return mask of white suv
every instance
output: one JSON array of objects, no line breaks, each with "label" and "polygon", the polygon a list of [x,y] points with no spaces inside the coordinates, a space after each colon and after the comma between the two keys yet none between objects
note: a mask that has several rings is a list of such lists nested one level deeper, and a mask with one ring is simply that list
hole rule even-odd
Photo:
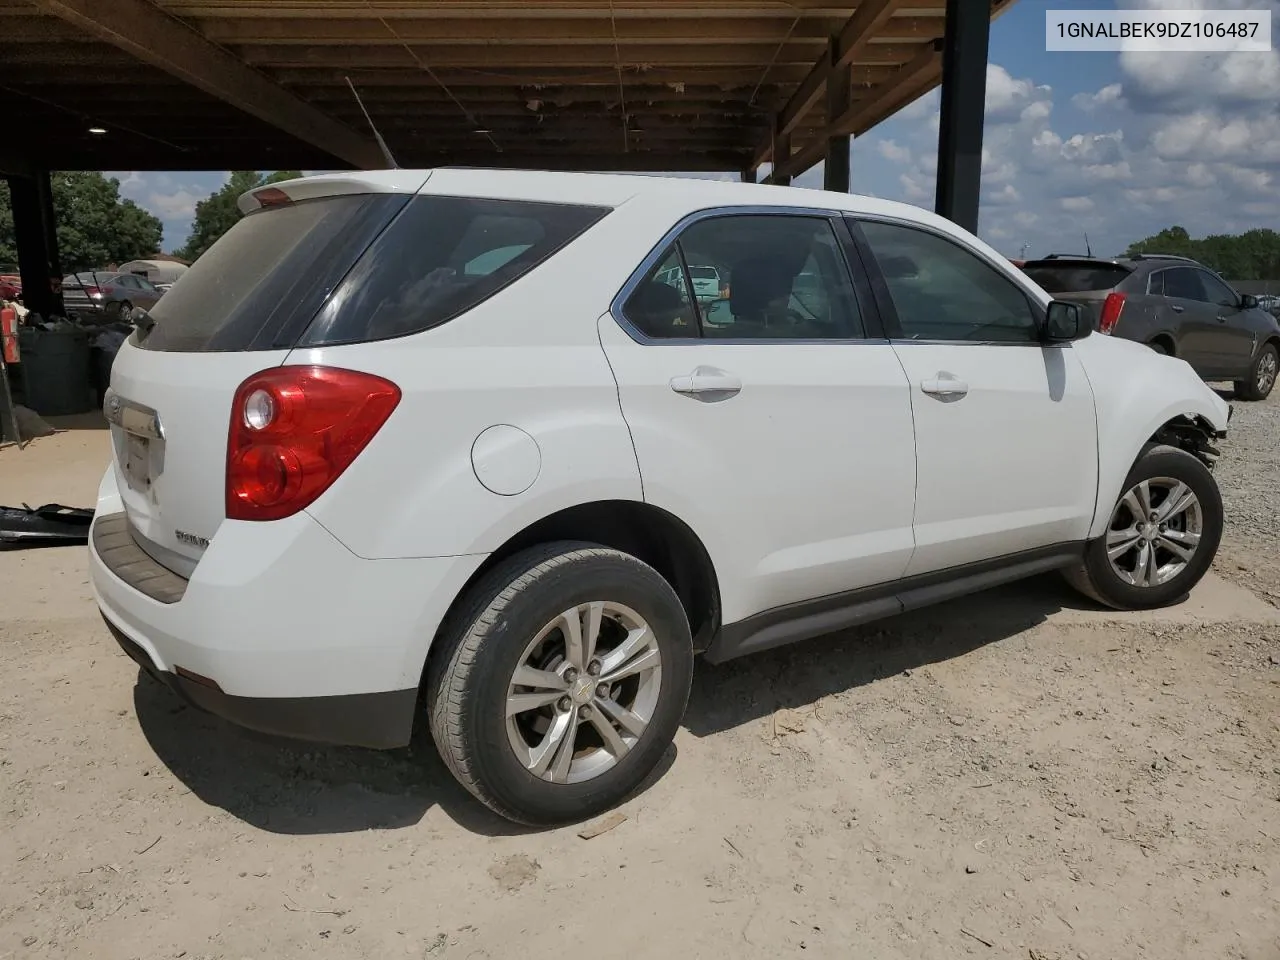
[{"label": "white suv", "polygon": [[[442,169],[325,176],[262,187],[241,199],[247,215],[164,296],[116,358],[106,403],[115,457],[102,482],[90,547],[93,586],[106,621],[131,657],[195,704],[248,727],[297,737],[386,748],[408,743],[417,710],[426,709],[439,751],[464,785],[501,815],[529,823],[560,823],[596,814],[636,789],[667,749],[685,711],[695,653],[717,661],[830,632],[1045,570],[1060,569],[1098,601],[1117,607],[1153,607],[1180,599],[1210,566],[1223,526],[1221,499],[1209,468],[1230,410],[1184,363],[1123,340],[1089,335],[1076,306],[1055,302],[990,248],[948,222],[911,206],[797,189],[670,179]],[[706,324],[688,265],[718,263],[729,294]]]}]

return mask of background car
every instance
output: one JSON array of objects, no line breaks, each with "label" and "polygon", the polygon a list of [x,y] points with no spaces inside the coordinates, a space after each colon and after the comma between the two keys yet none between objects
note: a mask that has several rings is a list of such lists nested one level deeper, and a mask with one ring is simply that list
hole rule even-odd
[{"label": "background car", "polygon": [[1026,262],[1021,270],[1055,298],[1077,302],[1087,307],[1099,332],[1145,343],[1156,351],[1185,359],[1202,378],[1211,381],[1233,380],[1238,397],[1249,400],[1263,400],[1273,389],[1280,366],[1280,322],[1251,295],[1237,293],[1218,275],[1194,260],[1170,255],[1144,254],[1114,259],[1056,255]]},{"label": "background car", "polygon": [[143,276],[110,272],[85,271],[63,277],[63,300],[67,315],[84,319],[127,320],[132,307],[152,308],[164,293]]}]

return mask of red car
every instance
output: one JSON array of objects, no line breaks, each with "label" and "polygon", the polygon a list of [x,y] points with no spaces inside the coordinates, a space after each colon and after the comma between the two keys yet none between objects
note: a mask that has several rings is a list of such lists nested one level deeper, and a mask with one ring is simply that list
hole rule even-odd
[{"label": "red car", "polygon": [[20,277],[13,275],[0,275],[0,300],[18,300],[21,296],[22,286]]}]

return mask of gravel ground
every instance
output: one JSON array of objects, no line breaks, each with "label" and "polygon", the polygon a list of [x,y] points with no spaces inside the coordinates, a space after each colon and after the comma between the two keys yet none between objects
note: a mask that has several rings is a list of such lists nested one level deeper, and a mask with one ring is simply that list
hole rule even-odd
[{"label": "gravel ground", "polygon": [[[0,957],[73,960],[393,958],[563,958],[569,944],[606,959],[833,957],[1148,960],[1280,957],[1280,567],[1276,545],[1278,403],[1239,404],[1219,472],[1230,520],[1218,567],[1183,605],[1153,614],[1115,614],[1094,610],[1053,578],[1031,581],[824,639],[697,672],[688,716],[664,767],[649,788],[621,808],[626,821],[590,840],[571,829],[527,833],[491,817],[454,784],[424,738],[408,750],[380,753],[287,743],[241,731],[186,707],[117,652],[96,614],[79,549],[0,553]],[[78,430],[0,453],[0,502],[91,502],[107,449],[103,431]]]},{"label": "gravel ground", "polygon": [[1273,605],[1280,607],[1280,390],[1261,403],[1234,401],[1234,412],[1227,441],[1222,446],[1222,458],[1215,470],[1223,493],[1227,524],[1226,534],[1214,568],[1223,577],[1243,585]]}]

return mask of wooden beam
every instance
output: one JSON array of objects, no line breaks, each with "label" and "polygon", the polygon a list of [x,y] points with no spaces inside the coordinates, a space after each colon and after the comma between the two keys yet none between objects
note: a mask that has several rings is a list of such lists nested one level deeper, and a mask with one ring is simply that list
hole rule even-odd
[{"label": "wooden beam", "polygon": [[[325,0],[324,4],[302,0],[165,0],[165,5],[174,15],[186,17],[256,17],[337,18],[385,16],[389,20],[429,17],[466,17],[502,19],[515,15],[557,18],[608,15],[610,7],[608,0],[417,0],[413,2],[376,0]],[[654,13],[672,17],[722,16],[726,17],[771,16],[789,22],[797,16],[844,16],[853,5],[844,0],[649,0],[640,5],[617,4],[618,19]],[[937,0],[921,0],[915,7],[941,14],[944,5]]]},{"label": "wooden beam", "polygon": [[385,163],[375,141],[352,131],[244,65],[231,54],[208,42],[188,26],[168,15],[146,0],[33,0],[39,8],[93,34],[143,62],[148,63],[353,166],[364,168],[382,167]]},{"label": "wooden beam", "polygon": [[[385,23],[375,18],[222,18],[197,20],[197,26],[206,37],[223,45],[244,43],[370,45],[483,43],[504,44],[530,43],[562,45],[592,43],[613,44],[613,24],[606,14],[595,18],[512,17],[501,21],[472,17],[404,17]],[[804,18],[794,23],[774,17],[672,17],[653,15],[616,19],[618,44],[655,43],[693,44],[778,43],[786,39],[824,41],[841,30],[845,17]],[[892,18],[880,31],[879,38],[912,41],[934,37],[942,28],[942,21],[927,17]]]},{"label": "wooden beam", "polygon": [[[815,106],[825,89],[827,79],[831,71],[859,61],[862,53],[905,0],[865,0],[847,21],[837,38],[835,56],[823,58],[814,64],[809,74],[780,114],[779,130],[789,132],[799,120]],[[771,158],[770,143],[765,142],[758,148],[755,159],[758,164]],[[932,36],[920,39],[933,40]]]},{"label": "wooden beam", "polygon": [[[617,74],[611,61],[609,67],[503,65],[484,69],[432,65],[432,73],[447,86],[529,87],[553,87],[567,84],[617,88]],[[379,67],[343,69],[318,63],[313,65],[271,68],[267,71],[272,78],[291,89],[300,88],[337,87],[348,95],[346,76],[363,92],[367,87],[388,86],[433,86],[435,81],[417,66],[393,68]],[[676,66],[645,63],[624,66],[623,77],[628,90],[633,84],[670,84],[677,88],[709,85],[753,88],[761,81],[762,64],[719,66]],[[798,83],[809,70],[807,65],[774,65],[761,86],[761,90]],[[896,64],[873,66],[853,66],[853,85],[879,81],[892,73]]]},{"label": "wooden beam", "polygon": [[787,175],[794,176],[805,171],[822,159],[825,155],[827,138],[847,134],[860,135],[884,117],[890,109],[898,109],[931,87],[940,73],[941,56],[931,45],[898,70],[894,78],[876,88],[868,95],[854,102],[844,114],[827,124],[821,136],[812,141],[779,166]]},{"label": "wooden beam", "polygon": [[[499,72],[515,67],[561,68],[566,67],[589,67],[599,70],[615,69],[619,57],[624,68],[741,66],[755,71],[755,81],[760,79],[761,65],[769,62],[772,56],[778,65],[810,64],[823,45],[810,42],[789,42],[784,44],[678,45],[669,44],[647,45],[575,45],[564,46],[491,44],[412,46],[412,53],[404,47],[350,47],[326,45],[244,45],[235,49],[247,64],[272,67],[359,68],[403,69],[425,64],[433,69],[445,67],[482,67]],[[912,44],[868,44],[857,56],[854,62],[871,65],[898,65],[910,59],[918,47]]]}]

